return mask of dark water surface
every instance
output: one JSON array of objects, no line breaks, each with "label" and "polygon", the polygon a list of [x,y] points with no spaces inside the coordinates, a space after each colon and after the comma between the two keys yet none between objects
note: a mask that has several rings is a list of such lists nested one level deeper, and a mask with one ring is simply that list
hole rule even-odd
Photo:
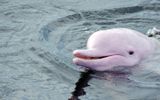
[{"label": "dark water surface", "polygon": [[[78,81],[80,72],[76,66],[72,64],[72,50],[84,48],[87,39],[91,33],[101,29],[105,29],[117,27],[123,27],[135,29],[144,33],[149,29],[153,27],[160,27],[160,0],[89,0],[0,0],[0,100],[67,100],[70,96],[75,87],[75,83]],[[146,64],[151,65],[150,69],[157,68],[152,71],[142,69],[138,71],[143,73],[139,74],[134,74],[127,77],[118,77],[108,74],[106,80],[94,78],[88,83],[90,86],[85,88],[86,95],[80,97],[81,100],[160,100],[160,66],[157,60],[159,58],[158,54],[156,58]]]}]

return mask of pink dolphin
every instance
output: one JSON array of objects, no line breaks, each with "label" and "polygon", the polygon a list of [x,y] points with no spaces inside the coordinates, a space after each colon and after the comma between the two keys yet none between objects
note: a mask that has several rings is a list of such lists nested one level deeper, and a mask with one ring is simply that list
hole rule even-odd
[{"label": "pink dolphin", "polygon": [[100,71],[104,71],[112,69],[114,67],[124,66],[129,67],[137,65],[143,60],[148,57],[148,56],[154,52],[154,44],[151,38],[137,31],[125,28],[112,28],[114,29],[103,30],[93,33],[89,38],[87,44],[87,49],[83,50],[76,50],[72,53],[75,57],[73,60],[73,62],[77,65],[85,67],[85,68]]}]

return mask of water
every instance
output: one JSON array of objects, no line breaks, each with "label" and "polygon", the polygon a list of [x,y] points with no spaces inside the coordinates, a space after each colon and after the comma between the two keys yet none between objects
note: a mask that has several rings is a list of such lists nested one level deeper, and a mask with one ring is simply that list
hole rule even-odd
[{"label": "water", "polygon": [[[123,27],[135,29],[144,33],[146,33],[148,29],[160,26],[160,0],[118,0],[114,1],[108,0],[80,0],[10,0],[1,0],[0,3],[0,81],[0,100],[67,100],[71,95],[71,93],[74,89],[80,73],[77,67],[72,64],[72,50],[84,48],[87,39],[91,33],[101,29],[105,29],[117,27]],[[148,66],[153,66],[148,69],[140,69],[141,74],[135,74],[128,76],[128,78],[115,77],[108,75],[108,80],[94,78],[87,83],[91,86],[85,88],[86,95],[80,97],[81,100],[159,100],[160,86],[160,75],[158,59],[160,54],[156,54],[157,57],[148,62],[146,62]],[[150,70],[155,68],[155,70]]]}]

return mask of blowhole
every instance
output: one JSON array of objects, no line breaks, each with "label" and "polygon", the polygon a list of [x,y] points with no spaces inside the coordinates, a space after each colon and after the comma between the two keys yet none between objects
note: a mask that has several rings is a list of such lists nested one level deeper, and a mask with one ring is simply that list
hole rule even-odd
[{"label": "blowhole", "polygon": [[148,37],[153,37],[153,34],[149,34]]}]

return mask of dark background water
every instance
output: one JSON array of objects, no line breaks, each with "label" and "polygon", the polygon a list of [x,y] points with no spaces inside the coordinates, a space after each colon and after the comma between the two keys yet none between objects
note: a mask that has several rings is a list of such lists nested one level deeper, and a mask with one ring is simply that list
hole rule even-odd
[{"label": "dark background water", "polygon": [[[72,64],[72,51],[76,49],[85,48],[85,44],[87,39],[91,33],[101,29],[105,29],[117,27],[123,27],[135,29],[141,32],[146,33],[148,29],[160,26],[160,0],[113,0],[115,1],[107,0],[0,0],[0,100],[67,100],[71,95],[71,93],[74,89],[75,83],[79,78],[79,72],[77,67]],[[87,94],[81,97],[81,100],[159,100],[160,86],[160,80],[159,75],[160,71],[156,72],[152,71],[141,74],[140,77],[130,76],[130,80],[123,78],[109,78],[109,80],[105,80],[93,79],[89,82],[90,86],[85,88]],[[153,63],[148,61],[148,65],[154,65],[158,67],[158,62]]]}]

